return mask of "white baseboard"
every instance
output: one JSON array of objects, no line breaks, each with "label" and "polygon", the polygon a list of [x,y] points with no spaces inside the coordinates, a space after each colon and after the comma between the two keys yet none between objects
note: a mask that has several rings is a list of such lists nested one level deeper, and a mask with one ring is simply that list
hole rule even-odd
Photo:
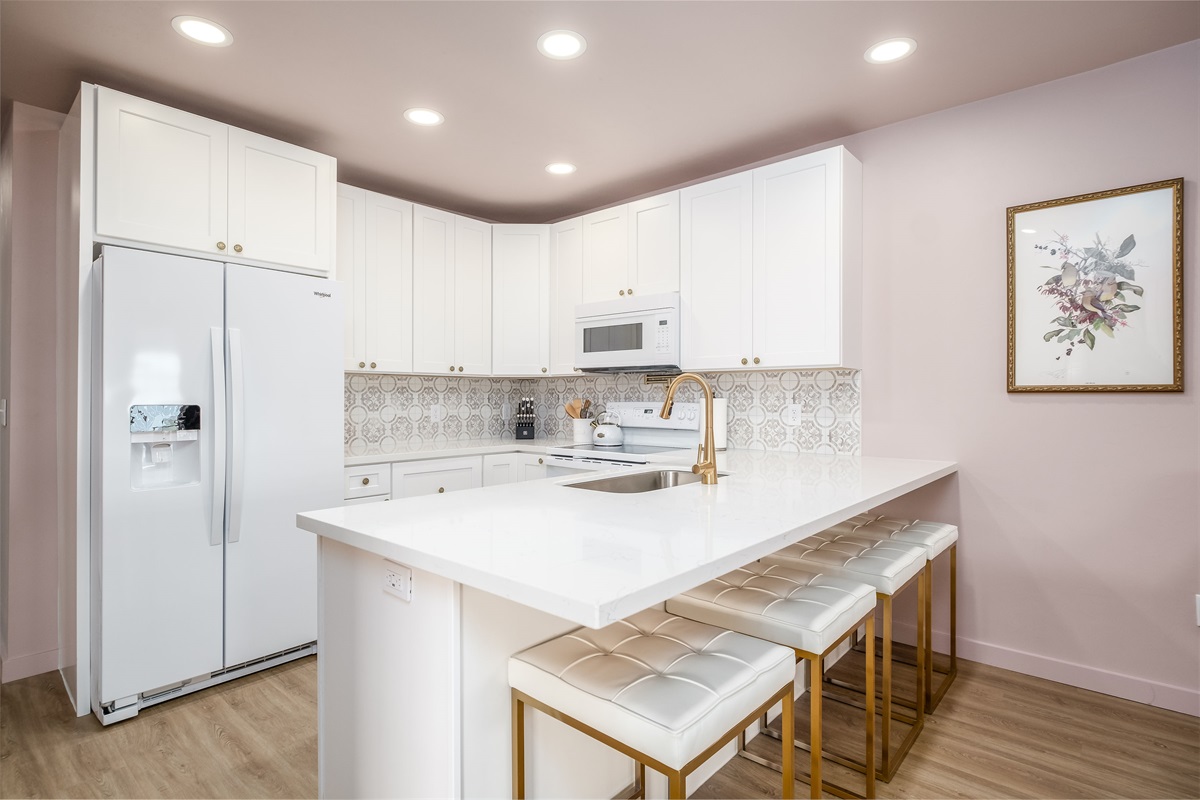
[{"label": "white baseboard", "polygon": [[5,683],[56,670],[58,666],[58,650],[54,649],[38,653],[0,659],[0,682]]},{"label": "white baseboard", "polygon": [[[1194,716],[1200,717],[1200,691],[1158,682],[970,639],[960,636],[958,640],[958,655],[966,659],[1041,678]],[[915,642],[915,625],[905,625],[893,622],[893,632],[895,640],[910,643]],[[944,654],[949,648],[949,635],[945,632],[933,630],[933,649]]]}]

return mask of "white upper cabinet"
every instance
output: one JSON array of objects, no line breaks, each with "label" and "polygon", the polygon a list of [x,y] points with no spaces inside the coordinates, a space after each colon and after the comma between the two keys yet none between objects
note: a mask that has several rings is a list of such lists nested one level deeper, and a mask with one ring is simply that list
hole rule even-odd
[{"label": "white upper cabinet", "polygon": [[347,305],[345,338],[346,356],[345,369],[388,372],[412,372],[412,203],[338,184],[337,278],[343,282]]},{"label": "white upper cabinet", "polygon": [[365,291],[365,191],[338,183],[337,188],[335,278],[343,284],[343,294],[346,304],[344,318],[344,370],[366,369],[367,365]]},{"label": "white upper cabinet", "polygon": [[413,205],[413,371],[425,373],[449,373],[465,375],[491,375],[491,228],[489,224],[418,205]]},{"label": "white upper cabinet", "polygon": [[290,266],[309,272],[325,272],[333,267],[336,190],[336,161],[330,157],[102,87],[97,87],[96,136],[96,238],[146,243],[218,257],[226,261]]},{"label": "white upper cabinet", "polygon": [[752,363],[763,368],[834,366],[859,366],[861,347],[861,164],[841,146],[753,170],[754,198],[753,276],[754,290]]},{"label": "white upper cabinet", "polygon": [[455,217],[454,319],[454,350],[458,373],[481,376],[491,375],[492,295],[492,244],[491,225],[463,217]]},{"label": "white upper cabinet", "polygon": [[626,205],[587,214],[582,218],[583,230],[583,262],[582,303],[595,302],[616,299],[620,296],[624,296],[628,287],[628,217]]},{"label": "white upper cabinet", "polygon": [[329,270],[333,241],[333,215],[335,168],[333,159],[313,151],[236,128],[229,128],[229,235],[233,250],[242,258],[318,270]]},{"label": "white upper cabinet", "polygon": [[452,214],[414,204],[413,217],[413,367],[415,372],[437,373],[456,372],[457,363],[454,359],[454,292],[455,218]]},{"label": "white upper cabinet", "polygon": [[100,87],[96,107],[96,235],[171,246],[220,255],[228,239],[228,125]]},{"label": "white upper cabinet", "polygon": [[550,329],[549,333],[550,371],[551,375],[572,375],[578,372],[574,366],[575,350],[575,311],[583,297],[583,222],[582,217],[550,225]]},{"label": "white upper cabinet", "polygon": [[549,374],[550,354],[550,225],[493,225],[492,230],[492,372],[497,375],[512,376],[543,376]]},{"label": "white upper cabinet", "polygon": [[681,239],[682,366],[686,369],[775,369],[859,365],[861,349],[861,164],[841,146],[682,190]]},{"label": "white upper cabinet", "polygon": [[690,187],[680,191],[681,205],[681,361],[684,368],[698,370],[726,370],[748,365],[752,354],[752,329],[753,292],[752,277],[753,197],[751,172],[744,172]]},{"label": "white upper cabinet", "polygon": [[628,204],[629,250],[626,295],[646,295],[680,291],[680,193],[674,191]]}]

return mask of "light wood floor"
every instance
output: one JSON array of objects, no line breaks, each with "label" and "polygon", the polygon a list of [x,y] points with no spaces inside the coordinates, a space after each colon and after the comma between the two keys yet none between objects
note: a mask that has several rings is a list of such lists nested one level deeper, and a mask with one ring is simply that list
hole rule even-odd
[{"label": "light wood floor", "polygon": [[[316,660],[309,658],[147,709],[134,718],[105,729],[92,717],[73,717],[58,675],[51,672],[0,687],[0,797],[308,798],[316,796]],[[963,661],[959,677],[891,784],[878,784],[880,798],[1098,798],[1103,797],[1200,798],[1200,719]],[[736,757],[693,795],[698,798],[779,797],[778,774]],[[849,719],[837,704],[826,703],[828,730],[834,741]],[[803,697],[798,706],[798,732],[808,730]],[[752,745],[768,750],[775,744],[761,736]],[[834,777],[855,780],[828,768]]]}]

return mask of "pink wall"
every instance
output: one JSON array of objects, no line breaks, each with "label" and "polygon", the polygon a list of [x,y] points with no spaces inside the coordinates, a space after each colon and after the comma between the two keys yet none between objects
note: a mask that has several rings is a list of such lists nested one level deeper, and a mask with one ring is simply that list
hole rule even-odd
[{"label": "pink wall", "polygon": [[2,680],[9,681],[57,668],[57,498],[55,394],[56,323],[55,268],[58,128],[63,115],[14,103],[12,184],[13,188],[11,278],[11,316],[7,333],[10,349],[8,505],[4,528],[7,544],[2,612],[6,619]]},{"label": "pink wall", "polygon": [[[1200,715],[1200,638],[1194,597],[1200,590],[1200,346],[1200,281],[1195,274],[1200,170],[1200,42],[1194,42],[1117,65],[857,135],[843,141],[864,164],[864,454],[956,459],[961,473],[889,507],[911,514],[961,523],[959,650],[965,657]],[[1006,207],[1181,176],[1185,177],[1185,394],[1006,394]]]}]

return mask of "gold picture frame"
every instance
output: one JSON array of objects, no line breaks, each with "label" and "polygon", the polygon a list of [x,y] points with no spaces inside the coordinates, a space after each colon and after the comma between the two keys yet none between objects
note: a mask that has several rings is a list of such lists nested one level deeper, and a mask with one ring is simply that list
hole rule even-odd
[{"label": "gold picture frame", "polygon": [[1008,323],[1007,391],[1012,392],[1183,392],[1183,177],[1007,208]]}]

